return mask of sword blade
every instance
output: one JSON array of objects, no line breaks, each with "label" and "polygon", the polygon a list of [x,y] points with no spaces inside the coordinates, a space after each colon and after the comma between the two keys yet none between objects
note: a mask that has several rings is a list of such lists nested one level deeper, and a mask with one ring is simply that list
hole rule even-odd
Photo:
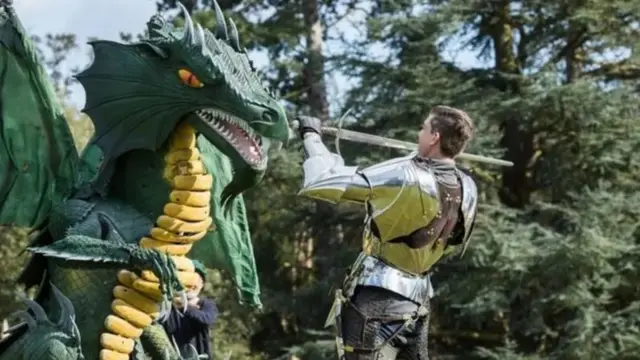
[{"label": "sword blade", "polygon": [[[324,134],[338,137],[342,140],[346,140],[360,143],[364,143],[384,147],[412,151],[416,151],[418,147],[417,144],[405,141],[349,130],[332,127],[322,127],[321,131]],[[490,164],[494,165],[510,167],[514,165],[513,162],[503,160],[485,156],[466,153],[461,153],[455,158],[457,159]]]}]

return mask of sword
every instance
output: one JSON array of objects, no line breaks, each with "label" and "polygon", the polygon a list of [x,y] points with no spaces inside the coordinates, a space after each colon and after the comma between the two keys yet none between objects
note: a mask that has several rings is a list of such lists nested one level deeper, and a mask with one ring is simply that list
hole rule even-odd
[{"label": "sword", "polygon": [[[321,133],[332,136],[337,138],[360,143],[364,143],[389,148],[393,148],[403,150],[416,151],[419,145],[409,142],[360,132],[333,127],[321,127]],[[508,161],[485,156],[466,153],[461,153],[455,158],[457,159],[490,164],[494,165],[510,167],[514,165],[513,162]],[[300,126],[299,121],[293,121],[291,125],[292,128],[295,132]]]}]

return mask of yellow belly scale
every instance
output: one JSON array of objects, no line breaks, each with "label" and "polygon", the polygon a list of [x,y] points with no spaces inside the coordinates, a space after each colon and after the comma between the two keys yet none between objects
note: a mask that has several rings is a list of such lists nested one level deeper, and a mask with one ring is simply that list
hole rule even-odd
[{"label": "yellow belly scale", "polygon": [[[139,245],[143,248],[157,249],[170,255],[179,272],[178,277],[185,289],[194,286],[197,277],[193,263],[185,256],[191,249],[194,243],[200,240],[212,229],[213,221],[210,215],[210,200],[213,183],[212,175],[207,173],[197,148],[195,130],[186,124],[180,124],[172,135],[168,152],[165,157],[164,179],[171,184],[172,190],[169,196],[169,202],[163,207],[163,215],[159,216],[149,234],[140,240]],[[118,284],[113,290],[114,299],[111,305],[111,314],[107,316],[104,323],[105,329],[100,338],[101,345],[100,360],[128,360],[134,348],[134,341],[140,337],[144,329],[159,315],[161,296],[158,278],[150,271],[143,271],[140,276],[127,270],[122,270],[117,274]]]}]

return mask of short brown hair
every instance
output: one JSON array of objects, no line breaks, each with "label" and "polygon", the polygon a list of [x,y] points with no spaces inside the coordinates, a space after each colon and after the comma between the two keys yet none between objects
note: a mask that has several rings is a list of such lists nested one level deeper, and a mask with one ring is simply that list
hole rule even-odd
[{"label": "short brown hair", "polygon": [[458,109],[446,106],[436,106],[431,111],[427,119],[430,119],[431,133],[438,132],[440,135],[440,141],[441,151],[443,155],[452,158],[458,155],[465,147],[474,134],[475,130],[472,120],[466,112]]}]

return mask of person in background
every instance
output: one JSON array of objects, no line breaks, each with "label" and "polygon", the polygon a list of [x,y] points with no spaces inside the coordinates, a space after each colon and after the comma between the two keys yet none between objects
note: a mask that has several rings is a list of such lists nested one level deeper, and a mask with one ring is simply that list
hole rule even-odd
[{"label": "person in background", "polygon": [[200,296],[206,280],[206,269],[201,262],[194,260],[195,271],[200,276],[195,287],[187,291],[187,300],[186,309],[183,313],[185,306],[180,298],[174,299],[174,305],[171,310],[171,314],[163,324],[168,336],[174,339],[179,350],[183,356],[189,353],[188,349],[190,345],[194,346],[198,353],[204,355],[208,355],[208,359],[213,359],[210,340],[210,330],[218,319],[219,312],[214,300]]}]

